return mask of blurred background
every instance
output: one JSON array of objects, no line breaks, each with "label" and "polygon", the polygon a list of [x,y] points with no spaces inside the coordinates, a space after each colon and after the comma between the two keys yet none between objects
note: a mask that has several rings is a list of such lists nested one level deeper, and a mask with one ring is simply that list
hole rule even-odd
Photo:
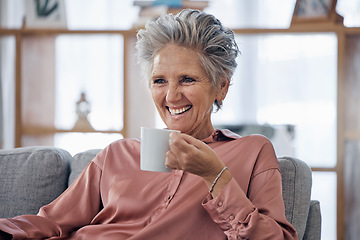
[{"label": "blurred background", "polygon": [[[226,26],[234,29],[241,53],[228,95],[224,102],[223,109],[213,115],[213,122],[217,127],[230,129],[242,135],[257,133],[267,136],[273,143],[278,156],[294,156],[308,163],[313,168],[313,187],[312,198],[320,201],[322,213],[322,239],[334,240],[346,235],[344,188],[346,171],[360,155],[360,135],[359,78],[360,74],[358,68],[360,48],[360,2],[356,0],[337,0],[336,12],[344,17],[343,25],[316,21],[295,26],[291,25],[296,0],[212,0],[203,2],[204,10],[215,15]],[[155,127],[164,127],[152,104],[146,84],[141,78],[135,56],[134,48],[136,30],[142,27],[144,22],[158,13],[170,9],[161,5],[144,10],[145,1],[119,0],[64,0],[66,28],[30,29],[23,20],[28,10],[24,0],[0,0],[0,148],[9,148],[36,145],[50,145],[66,149],[72,154],[92,148],[103,148],[111,142],[124,137],[140,138],[140,126]],[[348,75],[355,77],[346,81]]]}]

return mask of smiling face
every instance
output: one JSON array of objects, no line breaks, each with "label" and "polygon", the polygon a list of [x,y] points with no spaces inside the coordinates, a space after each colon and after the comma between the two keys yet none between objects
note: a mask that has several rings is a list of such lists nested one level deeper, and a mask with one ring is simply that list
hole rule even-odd
[{"label": "smiling face", "polygon": [[150,86],[153,100],[162,119],[169,129],[179,130],[183,133],[186,133],[196,138],[201,139],[208,137],[214,130],[210,118],[213,104],[215,99],[222,100],[226,94],[228,85],[227,81],[222,87],[217,88],[213,86],[207,74],[201,65],[199,56],[197,52],[191,49],[171,44],[166,46],[159,51],[154,60]]}]

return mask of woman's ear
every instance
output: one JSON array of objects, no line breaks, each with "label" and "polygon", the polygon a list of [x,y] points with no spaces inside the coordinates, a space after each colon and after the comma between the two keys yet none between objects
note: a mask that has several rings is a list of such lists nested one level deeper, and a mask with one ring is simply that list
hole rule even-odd
[{"label": "woman's ear", "polygon": [[217,96],[216,96],[217,98],[216,99],[220,102],[222,102],[225,98],[227,94],[230,83],[230,79],[226,78],[223,78],[220,83]]}]

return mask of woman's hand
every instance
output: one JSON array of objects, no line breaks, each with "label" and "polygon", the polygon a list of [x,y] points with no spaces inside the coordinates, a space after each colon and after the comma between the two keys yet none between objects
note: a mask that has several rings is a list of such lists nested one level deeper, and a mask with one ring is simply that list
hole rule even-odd
[{"label": "woman's hand", "polygon": [[[224,167],[224,163],[220,160],[216,153],[207,145],[201,141],[190,136],[186,134],[184,134],[173,132],[170,136],[170,150],[167,152],[165,165],[169,168],[183,170],[202,177],[210,188],[213,182],[217,176]],[[221,191],[221,190],[231,178],[229,171],[225,171],[219,179],[214,188],[213,196],[217,196]]]}]

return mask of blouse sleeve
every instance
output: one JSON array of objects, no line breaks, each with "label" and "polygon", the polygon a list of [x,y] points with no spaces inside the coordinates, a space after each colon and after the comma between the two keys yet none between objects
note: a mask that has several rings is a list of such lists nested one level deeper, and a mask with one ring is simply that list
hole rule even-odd
[{"label": "blouse sleeve", "polygon": [[[271,167],[262,169],[258,169],[256,164],[261,164],[261,157],[262,153],[259,153],[253,172],[257,173],[251,176],[247,193],[240,187],[234,176],[225,187],[217,198],[213,199],[210,193],[203,202],[203,207],[207,210],[213,221],[217,223],[227,236],[229,240],[238,239],[255,239],[259,240],[264,239],[297,239],[296,229],[286,220],[285,211],[282,195],[281,174],[278,167]],[[269,157],[269,152],[265,154]],[[267,158],[264,162],[268,162]],[[275,154],[274,157],[277,162]]]},{"label": "blouse sleeve", "polygon": [[0,219],[0,230],[13,235],[13,239],[20,239],[33,238],[38,239],[49,238],[53,236],[57,236],[61,237],[70,235],[75,230],[82,226],[89,224],[91,220],[99,211],[101,207],[101,201],[99,187],[100,180],[102,171],[92,160],[89,164],[73,184],[61,195],[50,204],[42,207],[37,215],[25,215],[19,216],[9,219]]}]

